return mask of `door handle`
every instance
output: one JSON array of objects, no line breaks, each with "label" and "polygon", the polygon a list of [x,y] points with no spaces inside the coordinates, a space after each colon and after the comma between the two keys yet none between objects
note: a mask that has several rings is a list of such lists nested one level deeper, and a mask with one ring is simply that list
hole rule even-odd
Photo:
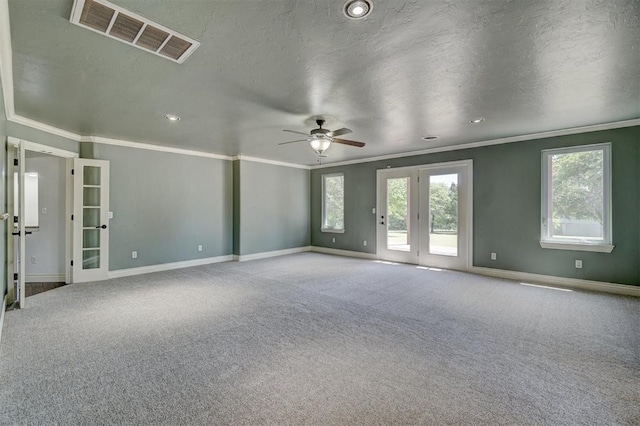
[{"label": "door handle", "polygon": [[96,229],[101,229],[99,228],[103,229],[107,229],[107,225],[103,225],[99,226],[96,226]]}]

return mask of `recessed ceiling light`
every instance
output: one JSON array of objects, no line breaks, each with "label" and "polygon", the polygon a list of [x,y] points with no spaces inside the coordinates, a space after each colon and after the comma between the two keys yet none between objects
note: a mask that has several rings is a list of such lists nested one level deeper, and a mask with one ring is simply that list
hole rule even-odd
[{"label": "recessed ceiling light", "polygon": [[176,122],[177,121],[181,120],[181,118],[175,115],[170,114],[166,114],[164,118],[170,121]]},{"label": "recessed ceiling light", "polygon": [[372,4],[370,0],[348,0],[344,6],[343,11],[346,16],[351,19],[360,19],[364,17],[369,14],[372,8]]},{"label": "recessed ceiling light", "polygon": [[478,118],[470,120],[470,123],[475,124],[481,123],[481,122],[485,121],[485,119],[481,117]]},{"label": "recessed ceiling light", "polygon": [[433,135],[431,136],[426,136],[422,137],[423,140],[428,141],[434,140],[438,138],[438,136],[433,136]]}]

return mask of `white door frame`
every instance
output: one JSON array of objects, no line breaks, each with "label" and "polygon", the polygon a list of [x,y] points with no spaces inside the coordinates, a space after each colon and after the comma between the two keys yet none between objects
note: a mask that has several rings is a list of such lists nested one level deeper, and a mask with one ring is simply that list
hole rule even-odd
[{"label": "white door frame", "polygon": [[[468,207],[468,213],[466,217],[467,237],[467,258],[464,266],[461,270],[470,270],[473,263],[473,159],[455,161],[394,168],[377,169],[376,192],[377,205],[376,208],[376,241],[377,245],[376,249],[377,257],[382,259],[381,252],[382,245],[386,240],[383,230],[387,227],[380,224],[380,212],[386,211],[386,207],[382,206],[382,201],[381,196],[382,180],[388,177],[401,176],[415,176],[415,182],[414,186],[422,187],[427,182],[419,182],[418,177],[426,170],[432,170],[445,169],[457,167],[465,167],[467,171],[467,180],[468,190],[466,196],[466,200]],[[418,232],[421,234],[423,228],[428,225],[428,214],[426,211],[420,221],[417,217],[413,217],[414,222],[420,225]],[[411,191],[411,196],[416,197],[417,203],[420,207],[420,209],[415,209],[416,216],[422,208],[425,202],[419,197],[423,197],[422,190],[415,196],[415,192]],[[420,250],[415,261],[411,258],[405,263],[420,264],[424,264],[420,260],[424,248],[420,248]]]},{"label": "white door frame", "polygon": [[[71,175],[73,159],[79,157],[78,153],[24,140],[9,136],[7,139],[8,147],[18,148],[22,147],[19,162],[19,167],[23,172],[25,165],[24,151],[30,151],[43,153],[66,159],[67,172],[66,177],[66,188],[65,195],[66,199],[65,241],[65,283],[72,282],[71,268],[72,244],[72,229],[71,216],[73,208],[73,189]],[[25,257],[24,243],[20,250],[21,262],[19,272],[20,294],[20,307],[24,309],[25,299],[24,294],[25,266],[24,255]],[[10,216],[7,232],[7,246],[8,266],[13,262],[14,244],[14,238],[9,238],[13,228],[13,218]],[[7,175],[8,195],[12,195],[14,182],[14,164],[8,164]],[[21,180],[18,211],[23,212],[25,204],[23,176]],[[19,214],[19,232],[24,236],[24,227],[23,214]],[[13,209],[13,196],[9,196],[7,201],[10,213]],[[9,268],[8,275],[11,279],[7,283],[13,283],[13,268]],[[8,161],[14,156],[7,155]]]}]

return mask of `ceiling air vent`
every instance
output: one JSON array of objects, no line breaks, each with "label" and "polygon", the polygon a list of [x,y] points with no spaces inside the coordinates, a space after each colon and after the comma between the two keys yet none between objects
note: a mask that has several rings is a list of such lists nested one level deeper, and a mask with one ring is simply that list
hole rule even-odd
[{"label": "ceiling air vent", "polygon": [[72,23],[142,49],[178,63],[183,63],[201,43],[156,23],[132,12],[126,10],[106,0],[75,0],[70,19]]}]

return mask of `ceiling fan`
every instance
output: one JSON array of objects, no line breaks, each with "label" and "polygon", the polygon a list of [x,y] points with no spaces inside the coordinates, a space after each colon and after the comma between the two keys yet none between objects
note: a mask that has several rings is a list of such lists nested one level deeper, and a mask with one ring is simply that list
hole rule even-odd
[{"label": "ceiling fan", "polygon": [[323,119],[317,119],[316,123],[319,127],[316,129],[311,130],[309,134],[292,130],[283,130],[287,132],[299,134],[307,136],[307,138],[298,140],[280,143],[279,145],[301,142],[305,141],[310,143],[311,147],[318,156],[322,157],[326,157],[325,152],[331,145],[332,143],[336,143],[346,145],[357,147],[364,147],[366,143],[342,139],[338,139],[335,137],[351,133],[353,131],[347,128],[343,128],[333,131],[331,131],[322,127],[325,122]]}]

